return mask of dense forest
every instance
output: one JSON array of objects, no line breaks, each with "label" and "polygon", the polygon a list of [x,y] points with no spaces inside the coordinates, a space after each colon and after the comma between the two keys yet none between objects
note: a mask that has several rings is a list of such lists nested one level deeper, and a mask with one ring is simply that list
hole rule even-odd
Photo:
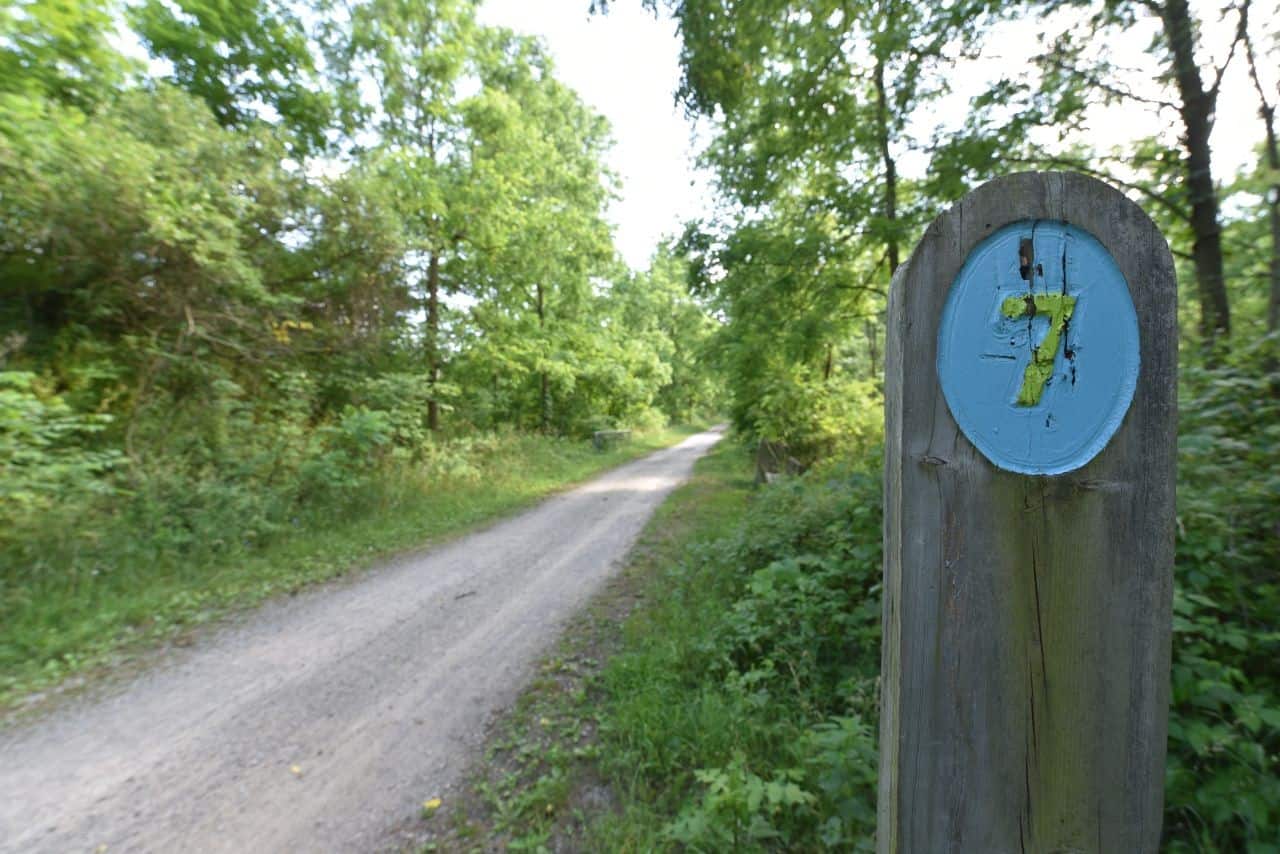
[{"label": "dense forest", "polygon": [[[811,474],[763,491],[746,521],[661,581],[672,594],[655,622],[680,639],[632,654],[605,676],[613,775],[639,800],[614,831],[630,845],[859,848],[873,837],[884,308],[890,280],[932,217],[984,179],[1023,169],[1073,169],[1110,181],[1144,206],[1168,237],[1178,265],[1181,332],[1174,674],[1165,832],[1169,850],[1276,852],[1280,834],[1280,145],[1276,123],[1280,34],[1275,9],[1240,0],[1222,9],[1183,1],[629,0],[671,17],[682,40],[679,104],[707,133],[701,163],[715,177],[716,213],[689,225],[638,272],[620,263],[605,213],[616,186],[604,164],[609,126],[560,81],[540,41],[478,23],[474,0],[137,0],[19,0],[0,7],[0,616],[0,690],[21,691],[75,669],[96,634],[148,630],[154,602],[136,597],[166,571],[165,602],[200,600],[190,576],[416,494],[491,486],[520,458],[563,453],[596,428],[657,428],[727,413],[739,438],[780,442]],[[1226,86],[1236,86],[1261,118],[1254,165],[1238,173],[1217,163],[1210,141]],[[1036,20],[1030,61],[1004,67],[977,91],[955,91],[955,67],[982,54]],[[704,720],[640,719],[642,694],[670,715],[697,696],[739,735],[707,740]],[[1155,134],[1101,147],[1093,131],[1116,113],[1147,118]],[[637,727],[688,734],[682,748],[636,738]],[[960,122],[942,122],[939,105],[959,94],[968,106]]]}]

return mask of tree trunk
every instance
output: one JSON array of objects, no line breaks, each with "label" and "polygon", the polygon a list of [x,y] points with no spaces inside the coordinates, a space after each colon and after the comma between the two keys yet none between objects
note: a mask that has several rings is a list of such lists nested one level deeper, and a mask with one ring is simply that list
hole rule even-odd
[{"label": "tree trunk", "polygon": [[1183,144],[1186,156],[1186,180],[1191,206],[1191,225],[1193,233],[1193,254],[1201,312],[1199,330],[1210,363],[1217,361],[1213,345],[1230,333],[1229,305],[1225,288],[1217,193],[1212,174],[1209,142],[1216,106],[1216,91],[1206,91],[1194,54],[1195,33],[1187,0],[1167,0],[1160,9],[1164,32],[1172,55],[1173,72],[1180,98],[1179,111],[1184,125]]},{"label": "tree trunk", "polygon": [[432,396],[428,402],[428,426],[431,431],[439,431],[439,403],[435,395],[435,387],[440,378],[439,337],[439,315],[440,311],[439,292],[440,288],[439,265],[439,255],[433,251],[429,258],[427,277],[427,340],[426,344],[428,375],[432,390]]},{"label": "tree trunk", "polygon": [[879,376],[878,371],[877,324],[868,318],[864,323],[864,331],[867,337],[869,350],[870,364],[870,375],[873,379]]},{"label": "tree trunk", "polygon": [[[1271,186],[1269,196],[1269,214],[1271,245],[1270,272],[1270,287],[1268,311],[1268,333],[1280,332],[1280,179]],[[1267,150],[1270,169],[1276,174],[1280,174],[1280,153],[1274,128],[1274,108],[1270,108],[1267,117]]]},{"label": "tree trunk", "polygon": [[[551,427],[552,401],[548,374],[544,369],[540,375],[540,427],[543,432],[549,432]],[[544,331],[543,337],[545,342],[545,304],[543,285],[539,283],[535,285],[536,291],[536,307],[540,330]]]},{"label": "tree trunk", "polygon": [[[1274,337],[1280,334],[1280,177],[1270,186],[1268,199],[1271,251],[1269,266],[1270,282],[1267,321],[1267,332]],[[1265,124],[1267,161],[1273,175],[1280,175],[1280,147],[1277,143],[1274,121],[1275,107],[1263,101],[1262,113]],[[1273,375],[1277,369],[1277,351],[1280,347],[1280,342],[1273,340],[1264,360],[1263,369]],[[1280,383],[1272,379],[1271,390],[1273,395],[1280,395]]]},{"label": "tree trunk", "polygon": [[890,278],[895,273],[900,263],[898,239],[898,229],[896,209],[896,164],[891,154],[888,120],[888,109],[884,62],[883,58],[877,58],[874,70],[874,82],[877,100],[876,104],[879,142],[885,178],[883,200],[883,215],[888,225],[887,246],[887,254]]},{"label": "tree trunk", "polygon": [[1275,125],[1276,106],[1269,102],[1258,70],[1251,40],[1248,31],[1246,6],[1242,12],[1241,29],[1251,78],[1259,98],[1259,114],[1264,123],[1266,162],[1274,179],[1268,191],[1268,205],[1271,251],[1269,267],[1269,295],[1267,319],[1267,331],[1273,334],[1280,330],[1280,150]]}]

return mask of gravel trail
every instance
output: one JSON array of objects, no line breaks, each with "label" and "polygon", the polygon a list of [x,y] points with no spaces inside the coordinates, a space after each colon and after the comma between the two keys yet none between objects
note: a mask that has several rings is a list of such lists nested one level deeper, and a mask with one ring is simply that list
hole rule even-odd
[{"label": "gravel trail", "polygon": [[440,548],[399,559],[346,586],[323,587],[264,607],[100,697],[68,705],[39,720],[0,732],[0,852],[337,852],[374,850],[385,843],[387,830],[419,812],[423,801],[457,784],[489,715],[512,702],[562,628],[624,558],[650,514],[721,435],[713,430],[621,467],[521,514]]}]

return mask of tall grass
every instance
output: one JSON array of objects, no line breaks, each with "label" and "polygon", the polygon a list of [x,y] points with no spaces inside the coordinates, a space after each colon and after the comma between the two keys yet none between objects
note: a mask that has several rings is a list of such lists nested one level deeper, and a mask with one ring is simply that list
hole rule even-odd
[{"label": "tall grass", "polygon": [[654,605],[637,614],[627,627],[624,649],[607,664],[602,675],[601,766],[618,796],[620,809],[595,818],[593,844],[601,850],[647,850],[687,847],[693,850],[864,848],[874,839],[876,682],[879,664],[879,473],[874,459],[856,464],[833,466],[759,492],[744,514],[708,538],[694,542],[652,576]]},{"label": "tall grass", "polygon": [[236,477],[224,467],[156,467],[121,477],[123,486],[112,495],[79,495],[25,514],[15,514],[0,538],[0,708],[13,705],[24,695],[108,660],[123,650],[141,647],[272,595],[338,576],[388,553],[436,541],[526,505],[556,489],[680,439],[692,428],[639,433],[630,443],[599,453],[587,442],[538,435],[494,434],[438,443],[423,455],[370,454],[368,459],[327,460],[330,472],[316,472],[324,457],[303,459],[279,476]]}]

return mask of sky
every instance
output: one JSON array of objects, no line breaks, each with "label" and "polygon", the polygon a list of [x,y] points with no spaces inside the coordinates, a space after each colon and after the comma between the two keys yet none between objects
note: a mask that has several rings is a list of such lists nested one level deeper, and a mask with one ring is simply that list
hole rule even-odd
[{"label": "sky", "polygon": [[[632,268],[644,268],[662,236],[679,233],[684,222],[712,210],[709,176],[694,169],[693,127],[672,100],[679,77],[679,43],[674,22],[642,10],[640,0],[616,0],[607,16],[588,14],[589,0],[485,0],[480,13],[484,22],[543,37],[556,63],[558,75],[613,124],[616,145],[608,162],[621,181],[621,197],[609,211],[620,253]],[[1241,57],[1237,55],[1224,83],[1213,140],[1215,175],[1222,181],[1252,161],[1252,149],[1263,137],[1254,95]],[[979,61],[964,64],[951,75],[954,94],[937,106],[937,121],[955,126],[961,122],[970,97],[983,89],[987,79],[1022,63],[1040,49],[1036,42],[1037,20],[1008,23]],[[1128,106],[1097,112],[1090,125],[1091,141],[1103,149],[1152,132],[1171,122]],[[1233,21],[1219,22],[1218,0],[1191,0],[1205,27],[1206,58],[1219,46],[1227,44]],[[1127,32],[1109,49],[1129,57],[1140,78],[1152,71],[1143,52],[1151,34],[1141,27],[1139,32]],[[1278,20],[1277,0],[1255,0],[1255,21]],[[907,174],[923,166],[907,158],[903,165]]]},{"label": "sky", "polygon": [[608,15],[588,15],[589,0],[486,0],[479,15],[483,22],[543,37],[556,63],[557,76],[577,91],[584,101],[610,120],[616,142],[608,163],[621,180],[621,196],[609,210],[619,251],[632,269],[644,269],[663,235],[679,234],[685,221],[711,208],[706,174],[698,174],[693,165],[692,127],[672,98],[679,79],[679,44],[673,20],[657,18],[642,9],[640,0],[622,0],[613,4]]},{"label": "sky", "polygon": [[[679,80],[679,42],[674,21],[643,10],[641,0],[615,0],[608,15],[589,15],[590,0],[483,0],[481,21],[543,38],[554,59],[558,76],[611,123],[615,142],[608,164],[620,181],[619,197],[608,212],[615,229],[615,242],[626,263],[634,269],[645,269],[658,243],[666,236],[679,234],[687,220],[709,215],[713,207],[710,175],[695,168],[696,129],[672,99]],[[959,65],[949,75],[953,90],[915,130],[924,139],[933,131],[923,125],[961,126],[969,101],[992,77],[1023,65],[1041,48],[1036,39],[1045,22],[1030,19],[1007,22],[989,38],[982,58]],[[1243,57],[1237,54],[1224,81],[1212,143],[1216,179],[1224,181],[1253,162],[1253,150],[1264,134]],[[1127,105],[1102,110],[1091,116],[1090,142],[1103,149],[1178,123],[1172,114],[1160,117]],[[1135,70],[1136,89],[1149,84],[1155,69],[1145,52],[1155,22],[1147,20],[1100,49],[1124,58]],[[1235,19],[1222,20],[1218,0],[1191,0],[1192,9],[1204,24],[1202,67],[1211,59],[1222,60]],[[1254,0],[1252,19],[1274,33],[1280,20],[1280,0]],[[899,167],[906,176],[915,178],[928,159],[902,151]],[[120,46],[131,55],[146,57],[137,40],[123,33]],[[1277,69],[1263,67],[1274,99]],[[700,129],[705,142],[708,128]]]}]

